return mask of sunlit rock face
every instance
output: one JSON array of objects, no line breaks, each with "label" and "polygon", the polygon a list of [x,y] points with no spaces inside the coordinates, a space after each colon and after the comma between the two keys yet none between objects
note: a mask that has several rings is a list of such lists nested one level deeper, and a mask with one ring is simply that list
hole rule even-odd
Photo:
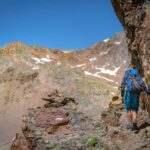
[{"label": "sunlit rock face", "polygon": [[[127,40],[129,52],[131,53],[131,60],[132,64],[134,64],[145,77],[145,79],[149,87],[150,87],[150,1],[148,0],[112,0],[112,3],[116,13],[124,28],[126,36],[127,36]],[[147,100],[147,105],[149,111],[150,105]]]}]

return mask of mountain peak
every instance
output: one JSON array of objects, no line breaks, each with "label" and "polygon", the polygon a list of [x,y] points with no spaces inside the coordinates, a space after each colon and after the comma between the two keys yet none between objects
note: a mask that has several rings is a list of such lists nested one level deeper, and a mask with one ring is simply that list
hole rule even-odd
[{"label": "mountain peak", "polygon": [[0,50],[2,54],[9,55],[19,52],[23,51],[26,47],[26,45],[21,42],[13,42],[11,43],[10,43],[1,48]]}]

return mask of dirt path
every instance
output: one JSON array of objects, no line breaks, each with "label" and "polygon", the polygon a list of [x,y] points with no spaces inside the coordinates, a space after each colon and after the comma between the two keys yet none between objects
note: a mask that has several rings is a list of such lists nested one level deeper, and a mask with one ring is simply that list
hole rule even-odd
[{"label": "dirt path", "polygon": [[41,106],[44,104],[44,101],[39,100],[38,96],[39,97],[41,97],[41,93],[39,93],[31,99],[28,99],[25,103],[24,101],[16,102],[11,103],[11,105],[8,105],[2,108],[1,107],[0,116],[0,143],[4,143],[8,141],[11,141],[17,132],[20,132],[21,130],[20,128],[22,120],[22,116],[27,110],[29,108]]}]

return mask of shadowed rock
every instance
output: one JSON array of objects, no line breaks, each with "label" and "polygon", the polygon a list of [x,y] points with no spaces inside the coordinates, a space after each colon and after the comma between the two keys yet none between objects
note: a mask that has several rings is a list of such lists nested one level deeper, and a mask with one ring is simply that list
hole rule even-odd
[{"label": "shadowed rock", "polygon": [[[127,42],[129,51],[131,54],[131,63],[137,67],[141,74],[143,74],[148,85],[150,88],[150,1],[148,0],[126,0],[128,1],[120,0],[112,0],[112,3],[114,7],[116,13],[124,28],[125,33],[127,37]],[[150,105],[148,101],[150,100],[146,99],[145,101],[147,109],[150,115]]]}]

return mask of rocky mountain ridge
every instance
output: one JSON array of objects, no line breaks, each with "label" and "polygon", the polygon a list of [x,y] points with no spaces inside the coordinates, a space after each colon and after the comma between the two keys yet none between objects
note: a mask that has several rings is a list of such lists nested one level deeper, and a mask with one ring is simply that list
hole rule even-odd
[{"label": "rocky mountain ridge", "polygon": [[16,132],[20,131],[21,120],[21,116],[26,112],[28,108],[32,108],[44,105],[44,102],[39,99],[54,89],[56,89],[61,92],[67,96],[75,98],[79,104],[79,109],[84,113],[95,118],[99,117],[99,115],[109,104],[113,95],[119,91],[117,91],[122,74],[124,70],[128,65],[130,59],[128,55],[127,49],[126,40],[123,33],[120,33],[115,36],[111,38],[98,43],[89,48],[80,50],[68,51],[62,51],[55,49],[50,49],[41,47],[33,46],[28,46],[18,42],[12,43],[0,48],[0,97],[1,101],[0,112],[0,133],[1,135],[0,140],[2,143],[11,139],[12,139]]}]

